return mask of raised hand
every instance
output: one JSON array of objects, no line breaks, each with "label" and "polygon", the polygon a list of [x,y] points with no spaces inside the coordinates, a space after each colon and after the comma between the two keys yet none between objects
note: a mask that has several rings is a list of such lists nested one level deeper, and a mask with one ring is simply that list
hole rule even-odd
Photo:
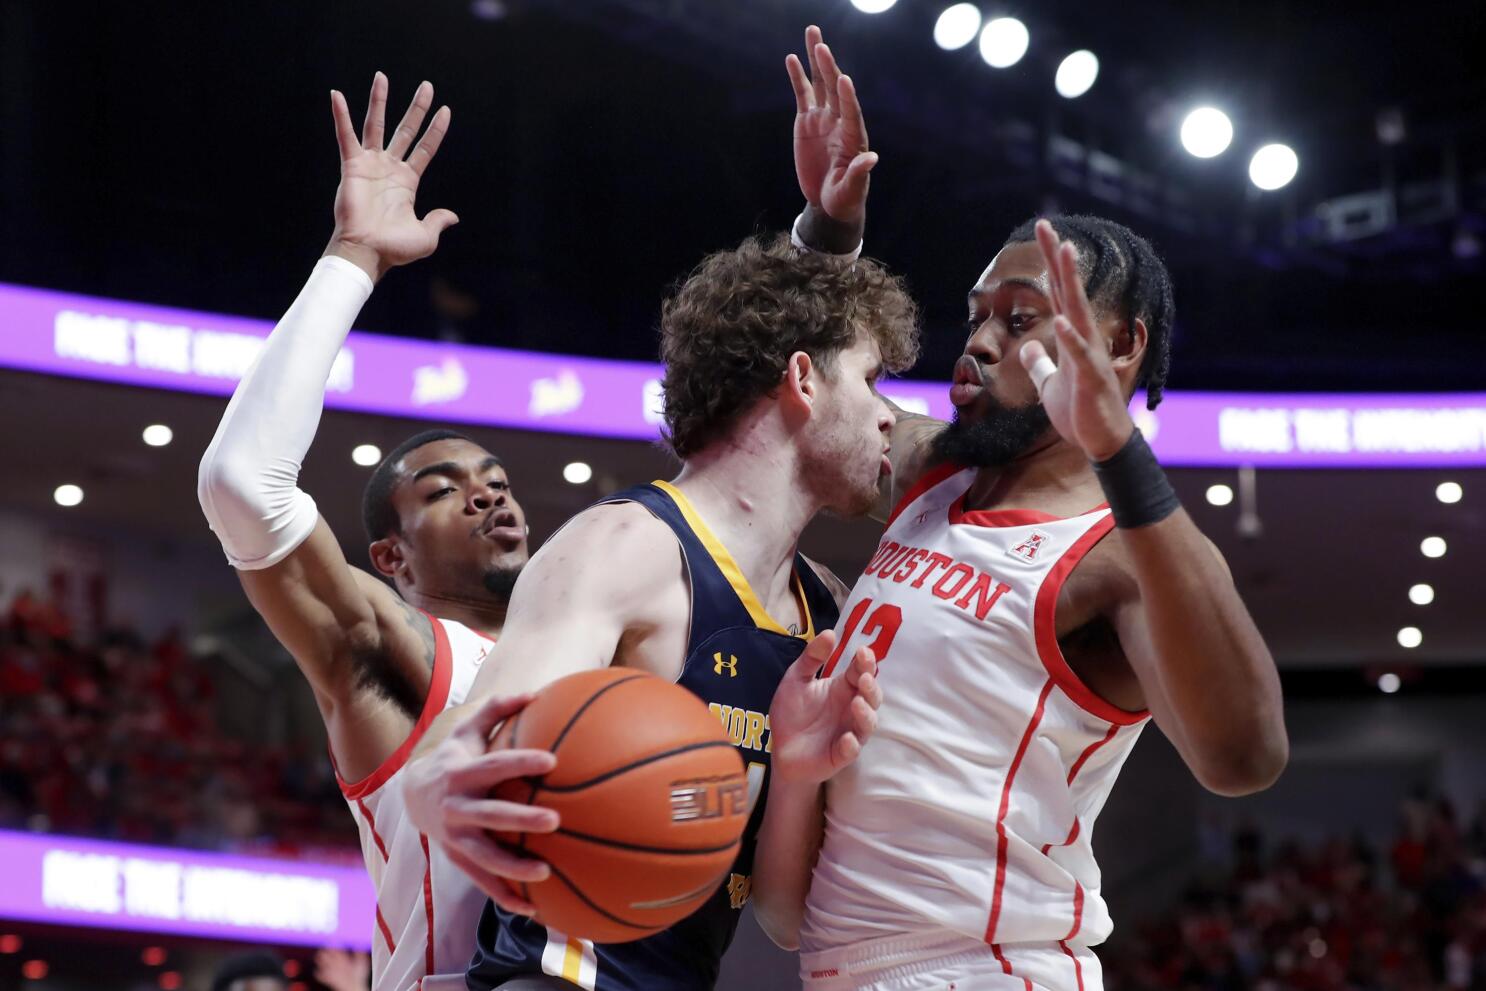
[{"label": "raised hand", "polygon": [[883,698],[875,677],[876,660],[865,645],[855,652],[845,672],[836,677],[817,679],[815,674],[828,661],[836,641],[834,632],[828,631],[816,637],[786,673],[775,694],[770,711],[772,773],[784,782],[823,783],[856,758],[876,726],[876,711]]},{"label": "raised hand", "polygon": [[544,862],[510,852],[490,837],[489,832],[551,832],[557,828],[560,816],[551,809],[488,798],[491,789],[505,780],[543,775],[554,767],[557,759],[549,751],[510,749],[487,752],[489,737],[498,725],[529,703],[532,695],[487,698],[457,724],[448,737],[427,754],[411,762],[404,772],[404,798],[411,823],[433,841],[500,907],[513,913],[531,915],[536,909],[516,892],[511,882],[539,882],[549,877],[550,869]]},{"label": "raised hand", "polygon": [[870,171],[878,161],[876,153],[869,151],[864,120],[851,77],[842,74],[818,27],[811,26],[806,29],[806,45],[810,68],[809,77],[797,55],[787,55],[786,66],[796,97],[797,113],[794,125],[794,151],[797,176],[806,201],[837,222],[856,225],[864,218]]},{"label": "raised hand", "polygon": [[420,221],[413,209],[418,183],[447,132],[452,112],[446,105],[437,110],[417,146],[413,146],[433,100],[433,86],[423,81],[390,141],[384,146],[384,119],[389,85],[384,73],[375,74],[361,138],[357,137],[343,93],[331,91],[331,106],[341,161],[341,179],[334,205],[335,230],[327,254],[337,254],[358,264],[376,280],[390,268],[426,257],[436,249],[441,233],[459,220],[453,212],[436,208]]},{"label": "raised hand", "polygon": [[1079,446],[1094,461],[1104,461],[1119,452],[1135,427],[1128,406],[1079,272],[1076,247],[1061,241],[1049,222],[1041,219],[1036,226],[1037,239],[1047,267],[1054,312],[1054,332],[1060,356],[1055,364],[1040,341],[1030,340],[1020,348],[1020,360],[1030,375],[1054,427],[1064,439]]}]

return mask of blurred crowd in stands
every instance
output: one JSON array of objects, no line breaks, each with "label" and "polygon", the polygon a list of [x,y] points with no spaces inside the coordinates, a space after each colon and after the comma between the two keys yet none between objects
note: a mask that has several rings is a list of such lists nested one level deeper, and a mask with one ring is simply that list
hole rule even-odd
[{"label": "blurred crowd in stands", "polygon": [[1486,808],[1464,821],[1449,800],[1420,797],[1405,802],[1392,846],[1379,850],[1359,836],[1309,844],[1287,842],[1269,847],[1257,830],[1243,829],[1235,835],[1231,862],[1223,869],[1206,871],[1173,910],[1138,927],[1138,935],[1101,950],[1109,990],[1164,989],[1199,991],[1486,991]]},{"label": "blurred crowd in stands", "polygon": [[222,731],[216,715],[217,695],[205,664],[192,657],[176,631],[148,644],[129,629],[105,628],[75,637],[71,618],[51,601],[22,589],[7,603],[0,628],[0,827],[285,856],[334,850],[357,860],[355,826],[340,798],[326,753],[308,746],[296,749],[233,738]]}]

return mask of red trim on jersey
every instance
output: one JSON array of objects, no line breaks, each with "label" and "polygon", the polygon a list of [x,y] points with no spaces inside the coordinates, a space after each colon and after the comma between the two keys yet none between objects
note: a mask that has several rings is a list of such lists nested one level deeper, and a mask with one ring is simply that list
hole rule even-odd
[{"label": "red trim on jersey", "polygon": [[964,470],[964,466],[953,463],[942,463],[924,473],[899,501],[893,509],[886,522],[885,527],[890,527],[908,506],[931,489],[956,474]]},{"label": "red trim on jersey", "polygon": [[[999,944],[992,944],[991,947],[994,957],[1001,965],[1004,971],[1007,975],[1014,976],[1009,962],[1002,952]],[[1031,982],[1028,978],[1022,977],[1026,991],[1033,991],[1033,986]]]},{"label": "red trim on jersey", "polygon": [[1120,724],[1112,724],[1104,737],[1092,744],[1082,752],[1080,756],[1071,767],[1067,777],[1067,784],[1071,785],[1073,781],[1084,765],[1097,751],[1112,740],[1120,729]]},{"label": "red trim on jersey", "polygon": [[1101,698],[1086,686],[1068,664],[1057,641],[1055,611],[1060,590],[1074,568],[1098,542],[1114,528],[1113,514],[1107,514],[1097,522],[1065,552],[1053,567],[1041,585],[1035,602],[1033,624],[1037,649],[1044,667],[1049,675],[1072,701],[1094,716],[1117,725],[1132,725],[1149,717],[1149,711],[1130,712],[1117,707]]},{"label": "red trim on jersey", "polygon": [[1081,883],[1075,882],[1074,903],[1073,901],[1074,918],[1071,930],[1064,938],[1064,942],[1071,940],[1077,935],[1081,928],[1083,907],[1085,898]]},{"label": "red trim on jersey", "polygon": [[431,860],[428,841],[426,835],[420,833],[420,841],[425,858],[425,875],[423,885],[423,890],[427,928],[425,951],[425,973],[433,973],[435,969],[434,940],[435,927],[434,918],[434,904],[431,877]]},{"label": "red trim on jersey", "polygon": [[356,806],[366,820],[368,826],[372,834],[375,843],[385,863],[388,859],[388,852],[384,842],[378,833],[373,814],[365,804],[363,800],[358,798],[356,802]]},{"label": "red trim on jersey", "polygon": [[1004,783],[996,823],[997,841],[996,870],[991,911],[984,941],[993,944],[993,949],[1009,974],[1009,965],[994,947],[994,938],[999,919],[1006,875],[1008,838],[1005,826],[1014,779],[1033,735],[1043,716],[1046,702],[1055,684],[1050,678],[1045,684],[1039,696],[1035,709],[1023,734]]},{"label": "red trim on jersey", "polygon": [[[1075,816],[1073,824],[1065,840],[1055,845],[1061,847],[1071,845],[1077,838],[1081,830],[1081,821]],[[1048,854],[1050,850],[1055,844],[1044,844],[1041,851],[1044,856]]]},{"label": "red trim on jersey", "polygon": [[1081,965],[1076,954],[1070,949],[1065,941],[1060,941],[1059,944],[1063,951],[1073,962],[1075,970],[1078,991],[1084,991],[1084,986]]},{"label": "red trim on jersey", "polygon": [[377,925],[388,947],[389,956],[395,952],[395,943],[390,930],[381,912],[379,903],[375,910],[375,917]]},{"label": "red trim on jersey", "polygon": [[347,800],[360,799],[374,792],[389,780],[408,760],[417,744],[432,722],[446,707],[452,679],[452,651],[447,633],[441,621],[425,612],[432,625],[436,648],[430,687],[422,712],[414,727],[398,749],[368,776],[354,783],[347,783],[336,770],[337,781]]},{"label": "red trim on jersey", "polygon": [[[950,524],[972,525],[993,528],[1006,528],[1056,522],[1078,517],[1061,517],[1041,511],[1024,509],[980,510],[965,511],[964,504],[968,489],[949,506],[948,517]],[[1108,503],[1102,503],[1081,516],[1107,508]]]}]

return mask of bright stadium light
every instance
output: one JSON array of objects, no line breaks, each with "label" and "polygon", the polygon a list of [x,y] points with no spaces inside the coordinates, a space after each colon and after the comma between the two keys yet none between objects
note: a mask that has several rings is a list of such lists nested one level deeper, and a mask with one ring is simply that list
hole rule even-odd
[{"label": "bright stadium light", "polygon": [[1447,550],[1447,542],[1440,536],[1428,536],[1422,541],[1420,547],[1421,553],[1428,558],[1440,558],[1444,556]]},{"label": "bright stadium light", "polygon": [[860,11],[870,14],[875,14],[883,12],[891,8],[896,2],[896,0],[851,0],[854,7]]},{"label": "bright stadium light", "polygon": [[972,3],[956,3],[947,8],[939,15],[934,28],[933,36],[936,43],[941,49],[949,51],[960,49],[972,42],[981,26],[982,18],[980,10]]},{"label": "bright stadium light", "polygon": [[374,444],[361,444],[354,448],[351,455],[353,462],[359,466],[368,467],[378,464],[382,458],[382,451]]},{"label": "bright stadium light", "polygon": [[1400,645],[1407,649],[1417,648],[1422,642],[1422,632],[1416,627],[1409,626],[1400,629],[1397,634],[1397,640]]},{"label": "bright stadium light", "polygon": [[576,461],[566,465],[563,470],[563,478],[571,484],[578,485],[584,484],[591,480],[593,473],[591,466],[584,462]]},{"label": "bright stadium light", "polygon": [[142,431],[142,439],[148,446],[157,447],[167,446],[173,440],[173,431],[169,426],[162,424],[151,424]]},{"label": "bright stadium light", "polygon": [[1027,27],[1018,19],[1011,17],[999,17],[988,22],[981,33],[979,45],[981,56],[986,63],[995,68],[1007,68],[1017,63],[1025,54],[1029,45],[1029,33]]},{"label": "bright stadium light", "polygon": [[1295,152],[1284,144],[1269,144],[1258,149],[1252,157],[1249,167],[1249,176],[1254,185],[1261,190],[1270,191],[1280,189],[1293,180],[1298,171],[1298,159]]},{"label": "bright stadium light", "polygon": [[1452,481],[1447,481],[1439,484],[1435,491],[1436,497],[1440,503],[1451,504],[1460,502],[1463,496],[1463,488],[1459,483]]},{"label": "bright stadium light", "polygon": [[1210,486],[1206,491],[1206,499],[1211,505],[1219,507],[1230,505],[1234,498],[1234,490],[1229,486],[1221,483]]},{"label": "bright stadium light", "polygon": [[1410,587],[1408,594],[1411,602],[1417,605],[1427,605],[1433,602],[1435,595],[1433,587],[1426,583],[1419,583]]},{"label": "bright stadium light", "polygon": [[1386,694],[1393,694],[1398,692],[1401,686],[1401,677],[1395,673],[1388,672],[1383,674],[1378,678],[1377,685],[1380,690]]},{"label": "bright stadium light", "polygon": [[1189,113],[1182,123],[1180,137],[1183,147],[1196,158],[1213,158],[1226,150],[1232,140],[1233,132],[1231,121],[1222,111],[1211,107],[1200,107]]},{"label": "bright stadium light", "polygon": [[1090,50],[1080,50],[1071,53],[1063,59],[1057,70],[1055,78],[1055,88],[1059,95],[1068,99],[1074,99],[1086,93],[1095,83],[1099,70],[1099,60]]},{"label": "bright stadium light", "polygon": [[83,501],[84,495],[83,490],[75,484],[64,484],[57,487],[54,491],[54,500],[57,505],[68,508],[77,506]]}]

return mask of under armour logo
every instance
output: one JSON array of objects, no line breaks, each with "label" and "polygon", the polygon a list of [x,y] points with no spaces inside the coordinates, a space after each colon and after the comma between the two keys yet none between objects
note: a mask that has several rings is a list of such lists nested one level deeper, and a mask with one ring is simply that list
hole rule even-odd
[{"label": "under armour logo", "polygon": [[1044,542],[1048,539],[1046,534],[1035,531],[1023,541],[1009,550],[1008,554],[1030,561],[1036,560],[1039,555]]},{"label": "under armour logo", "polygon": [[920,513],[915,519],[914,522],[915,525],[922,525],[925,521],[927,517],[927,512]]},{"label": "under armour logo", "polygon": [[714,654],[714,673],[721,676],[726,669],[730,677],[737,677],[737,658],[730,654],[725,661],[720,651]]}]

